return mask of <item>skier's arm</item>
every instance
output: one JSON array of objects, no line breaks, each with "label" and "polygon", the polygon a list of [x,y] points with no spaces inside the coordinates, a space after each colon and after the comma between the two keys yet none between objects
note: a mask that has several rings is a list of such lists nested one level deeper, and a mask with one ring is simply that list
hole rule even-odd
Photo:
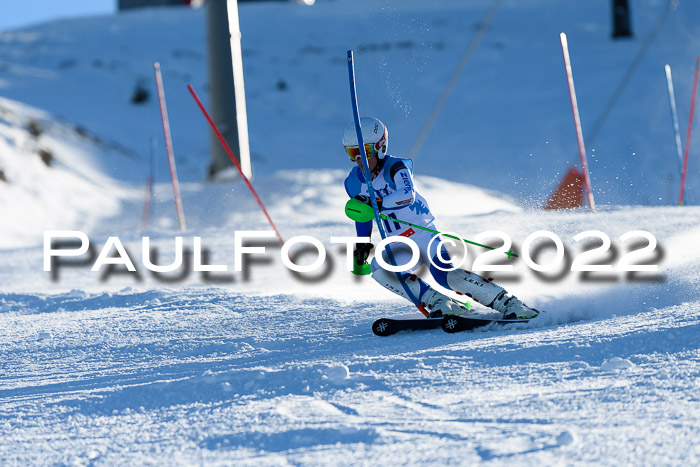
[{"label": "skier's arm", "polygon": [[[358,177],[359,171],[356,166],[346,179],[344,184],[346,192],[350,198],[354,198],[363,203],[370,204],[369,197],[360,194],[362,185]],[[358,237],[371,237],[372,227],[372,221],[368,221],[366,222],[355,222],[356,233]]]},{"label": "skier's arm", "polygon": [[359,237],[371,237],[372,227],[372,221],[367,221],[369,222],[355,222],[355,226],[357,235]]},{"label": "skier's arm", "polygon": [[387,196],[382,199],[382,210],[392,210],[399,209],[406,206],[410,206],[415,200],[415,191],[411,173],[402,162],[392,167],[391,177],[396,186],[396,191]]}]

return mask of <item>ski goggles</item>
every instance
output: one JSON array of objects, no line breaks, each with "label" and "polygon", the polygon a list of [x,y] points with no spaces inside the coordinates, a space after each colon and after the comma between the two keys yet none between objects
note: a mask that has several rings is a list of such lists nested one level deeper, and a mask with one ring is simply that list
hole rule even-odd
[{"label": "ski goggles", "polygon": [[[346,152],[352,161],[354,162],[360,154],[359,146],[348,146],[344,148]],[[364,144],[366,154],[368,159],[377,155],[378,151],[372,143],[367,143],[369,144]]]}]

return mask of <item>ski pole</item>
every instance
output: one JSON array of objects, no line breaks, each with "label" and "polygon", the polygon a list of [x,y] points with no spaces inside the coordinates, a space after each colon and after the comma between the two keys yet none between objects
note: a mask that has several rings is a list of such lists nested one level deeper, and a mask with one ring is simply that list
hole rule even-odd
[{"label": "ski pole", "polygon": [[[481,247],[492,250],[495,250],[495,248],[464,239],[460,237],[444,233],[425,227],[417,225],[388,216],[384,214],[380,214],[380,217],[385,220],[396,222],[402,224],[425,231],[440,235],[466,243]],[[519,256],[510,250],[505,253],[509,258],[513,257],[517,257]]]}]

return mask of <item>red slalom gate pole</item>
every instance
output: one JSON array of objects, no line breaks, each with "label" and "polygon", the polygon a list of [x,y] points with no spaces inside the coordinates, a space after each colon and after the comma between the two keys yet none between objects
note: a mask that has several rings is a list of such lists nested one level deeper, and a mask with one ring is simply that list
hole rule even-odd
[{"label": "red slalom gate pole", "polygon": [[178,218],[180,230],[185,232],[186,228],[184,212],[181,200],[179,186],[172,144],[171,135],[165,99],[161,72],[159,62],[154,62],[154,70],[158,96],[161,116],[169,164],[174,197]]},{"label": "red slalom gate pole", "polygon": [[566,34],[562,32],[560,38],[566,73],[576,132],[585,185],[588,197],[589,204],[591,211],[595,211],[595,204],[591,186],[590,178],[587,165],[586,154],[581,124],[574,84],[571,63],[570,59]]},{"label": "red slalom gate pole", "polygon": [[276,227],[261,200],[248,178],[244,174],[240,165],[233,153],[220,132],[191,85],[187,85],[187,87],[205,117],[230,158],[253,195],[281,243],[284,244],[284,240]]},{"label": "red slalom gate pole", "polygon": [[700,66],[700,57],[697,57],[694,78],[690,110],[689,122],[687,132],[683,163],[679,201],[679,206],[683,206],[684,196],[684,191],[687,172],[687,168],[692,127],[696,97],[698,78],[698,74]]}]

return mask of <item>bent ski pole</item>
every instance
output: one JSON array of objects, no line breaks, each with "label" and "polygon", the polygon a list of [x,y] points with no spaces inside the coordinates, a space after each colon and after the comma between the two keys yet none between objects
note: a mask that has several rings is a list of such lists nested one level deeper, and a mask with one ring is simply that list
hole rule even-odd
[{"label": "bent ski pole", "polygon": [[[386,233],[380,221],[379,211],[373,186],[367,158],[362,137],[361,121],[357,97],[356,88],[354,64],[354,55],[352,50],[348,50],[347,53],[349,80],[351,103],[360,153],[363,170],[366,178],[366,184],[371,204],[374,220],[375,220],[382,239],[387,237]],[[410,300],[423,315],[428,318],[429,314],[420,302],[419,298],[413,293],[403,277],[399,272],[394,272],[406,295]],[[386,251],[389,261],[392,266],[398,265],[388,245]]]}]

